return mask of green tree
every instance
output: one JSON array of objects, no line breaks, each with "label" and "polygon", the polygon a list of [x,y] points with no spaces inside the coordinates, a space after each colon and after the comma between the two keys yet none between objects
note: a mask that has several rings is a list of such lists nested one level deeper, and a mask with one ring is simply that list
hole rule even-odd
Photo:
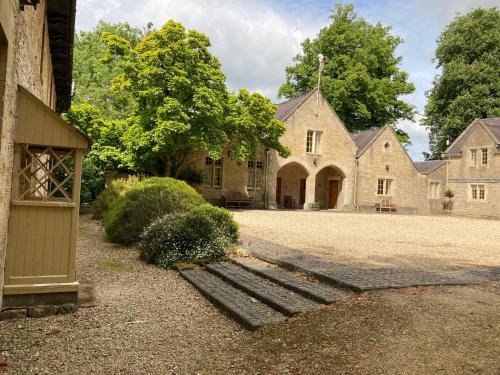
[{"label": "green tree", "polygon": [[265,97],[242,90],[236,95],[228,92],[220,63],[209,51],[210,41],[206,36],[194,30],[186,30],[181,24],[170,21],[159,30],[150,33],[139,41],[135,47],[126,39],[112,33],[103,33],[103,40],[109,48],[102,61],[119,65],[122,72],[113,82],[114,90],[129,92],[135,103],[134,112],[130,124],[123,138],[125,144],[135,157],[136,168],[169,176],[177,176],[189,155],[202,150],[214,158],[220,158],[225,146],[229,144],[231,157],[238,161],[246,160],[254,155],[259,142],[265,146],[276,149],[284,156],[288,156],[288,149],[280,144],[279,138],[285,131],[284,124],[274,119],[276,107]]},{"label": "green tree", "polygon": [[107,170],[132,170],[133,164],[131,155],[122,142],[128,123],[124,120],[105,120],[103,115],[100,110],[89,104],[77,104],[72,106],[71,111],[65,115],[66,119],[74,126],[80,130],[89,137],[92,141],[90,149],[85,156],[83,163],[82,183],[81,202],[91,202],[97,197],[104,187],[104,172]]},{"label": "green tree", "polygon": [[374,126],[395,125],[399,119],[413,119],[415,111],[414,107],[401,100],[400,96],[412,93],[415,89],[413,84],[408,82],[408,74],[398,68],[403,58],[395,56],[395,49],[403,40],[390,33],[390,27],[385,27],[380,24],[372,25],[364,19],[356,16],[352,5],[337,5],[330,18],[332,23],[321,30],[315,40],[306,39],[302,44],[302,52],[294,57],[295,65],[286,68],[286,82],[280,87],[279,95],[288,98],[307,92],[316,87],[318,78],[318,53],[325,55],[325,64],[321,80],[321,92],[345,124],[350,131],[361,130]]},{"label": "green tree", "polygon": [[110,24],[101,20],[92,31],[82,31],[75,35],[73,78],[75,82],[75,95],[72,100],[74,104],[89,103],[100,110],[102,115],[108,119],[125,118],[130,116],[133,104],[130,94],[126,92],[111,91],[111,83],[114,77],[122,72],[118,63],[103,64],[101,59],[106,51],[106,46],[102,41],[102,34],[106,32],[115,34],[129,41],[134,47],[142,37],[151,31],[151,23],[142,29],[132,27],[127,23]]},{"label": "green tree", "polygon": [[488,9],[478,8],[465,15],[457,16],[453,22],[448,25],[437,40],[436,59],[437,65],[441,70],[441,74],[435,77],[433,87],[428,93],[428,102],[425,108],[425,114],[423,125],[429,128],[431,153],[430,158],[440,158],[442,153],[447,147],[448,142],[453,142],[468,125],[476,118],[492,117],[500,116],[500,13],[496,8]]}]

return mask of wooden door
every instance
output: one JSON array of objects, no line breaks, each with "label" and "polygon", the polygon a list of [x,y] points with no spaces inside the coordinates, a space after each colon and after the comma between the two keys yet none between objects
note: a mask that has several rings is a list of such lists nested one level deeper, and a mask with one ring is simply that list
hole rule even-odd
[{"label": "wooden door", "polygon": [[336,208],[337,204],[338,196],[338,181],[336,180],[330,180],[329,183],[329,201],[328,208],[331,209]]},{"label": "wooden door", "polygon": [[299,203],[301,207],[304,205],[305,201],[306,182],[306,179],[300,179],[300,190]]},{"label": "wooden door", "polygon": [[281,203],[281,189],[282,179],[281,177],[277,177],[276,188],[276,201],[278,207]]}]

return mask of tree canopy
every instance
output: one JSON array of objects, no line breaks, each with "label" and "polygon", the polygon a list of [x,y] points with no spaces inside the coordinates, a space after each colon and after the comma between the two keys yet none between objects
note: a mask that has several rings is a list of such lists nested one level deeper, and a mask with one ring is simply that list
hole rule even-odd
[{"label": "tree canopy", "polygon": [[356,16],[352,5],[337,5],[330,18],[332,23],[321,30],[315,40],[306,39],[302,44],[302,52],[294,57],[295,65],[286,68],[286,82],[280,87],[279,95],[288,98],[307,92],[317,86],[318,76],[318,54],[324,54],[325,62],[321,80],[321,92],[345,124],[350,131],[361,130],[374,126],[378,127],[386,125],[394,126],[399,119],[413,119],[415,111],[414,107],[399,98],[403,95],[410,94],[415,90],[414,85],[408,81],[408,74],[399,68],[402,58],[394,55],[396,48],[403,40],[390,33],[391,29],[378,23],[373,25],[364,19]]},{"label": "tree canopy", "polygon": [[101,20],[91,31],[82,31],[75,35],[73,74],[76,90],[72,100],[73,104],[92,103],[93,107],[99,109],[102,116],[108,119],[125,119],[131,114],[133,100],[127,91],[111,91],[111,81],[122,72],[118,63],[103,64],[101,60],[107,49],[106,45],[102,40],[102,34],[106,32],[115,34],[129,41],[131,46],[135,46],[143,36],[147,35],[151,30],[150,24],[143,28],[135,28],[126,23],[111,24]]},{"label": "tree canopy", "polygon": [[251,94],[243,90],[236,94],[228,92],[220,62],[209,52],[210,42],[206,36],[195,30],[187,30],[179,23],[170,20],[160,29],[145,36],[134,47],[130,41],[115,34],[104,32],[102,39],[108,49],[102,60],[107,63],[118,64],[122,72],[113,81],[114,91],[129,93],[134,103],[133,113],[123,139],[126,146],[135,157],[134,161],[139,168],[165,175],[177,176],[187,156],[198,151],[206,151],[212,158],[220,158],[225,147],[229,145],[231,157],[240,162],[254,158],[259,143],[276,150],[283,156],[287,156],[290,151],[278,141],[286,129],[282,123],[274,119],[276,108],[268,99],[256,93]]},{"label": "tree canopy", "polygon": [[500,116],[500,13],[496,8],[488,9],[478,8],[465,15],[459,16],[445,28],[437,41],[436,57],[437,65],[441,70],[441,74],[435,77],[433,87],[428,93],[428,102],[425,108],[425,117],[423,123],[430,131],[430,138],[431,158],[440,158],[443,151],[447,148],[447,144],[453,142],[468,125],[476,118],[493,117]]}]

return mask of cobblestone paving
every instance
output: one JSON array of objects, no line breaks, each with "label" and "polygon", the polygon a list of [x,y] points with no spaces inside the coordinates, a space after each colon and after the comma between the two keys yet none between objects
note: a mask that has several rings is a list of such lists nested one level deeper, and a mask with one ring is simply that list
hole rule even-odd
[{"label": "cobblestone paving", "polygon": [[240,321],[242,324],[251,329],[256,329],[268,323],[286,320],[285,316],[263,303],[243,292],[233,287],[209,272],[201,269],[189,270],[180,271],[181,275],[192,284],[204,295],[210,300],[230,314],[234,318]]},{"label": "cobblestone paving", "polygon": [[288,268],[310,274],[323,281],[358,291],[389,288],[400,288],[416,286],[477,284],[500,279],[500,267],[489,267],[469,269],[464,269],[456,271],[444,271],[434,272],[408,268],[362,268],[344,264],[336,263],[314,255],[302,250],[290,248],[257,238],[246,235],[243,242],[243,247],[256,257]]},{"label": "cobblestone paving", "polygon": [[323,283],[309,281],[303,278],[299,278],[282,269],[278,269],[264,266],[260,266],[243,258],[232,259],[235,263],[251,272],[264,277],[304,296],[312,299],[320,303],[327,304],[343,299],[349,298],[351,293],[339,289]]},{"label": "cobblestone paving", "polygon": [[206,266],[207,270],[215,274],[249,294],[257,298],[281,312],[287,315],[293,315],[307,311],[317,307],[317,303],[287,289],[247,271],[233,263],[229,262],[224,263],[210,264]]}]

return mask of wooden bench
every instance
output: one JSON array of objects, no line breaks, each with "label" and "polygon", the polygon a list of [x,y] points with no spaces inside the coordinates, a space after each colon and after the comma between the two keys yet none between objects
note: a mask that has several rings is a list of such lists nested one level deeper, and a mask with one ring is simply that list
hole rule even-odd
[{"label": "wooden bench", "polygon": [[376,213],[377,212],[397,212],[397,206],[390,202],[390,200],[386,198],[384,198],[375,204]]},{"label": "wooden bench", "polygon": [[234,208],[251,207],[253,202],[253,198],[251,197],[246,196],[244,193],[240,192],[230,192],[225,196],[224,197],[225,203],[225,207],[228,208]]}]

